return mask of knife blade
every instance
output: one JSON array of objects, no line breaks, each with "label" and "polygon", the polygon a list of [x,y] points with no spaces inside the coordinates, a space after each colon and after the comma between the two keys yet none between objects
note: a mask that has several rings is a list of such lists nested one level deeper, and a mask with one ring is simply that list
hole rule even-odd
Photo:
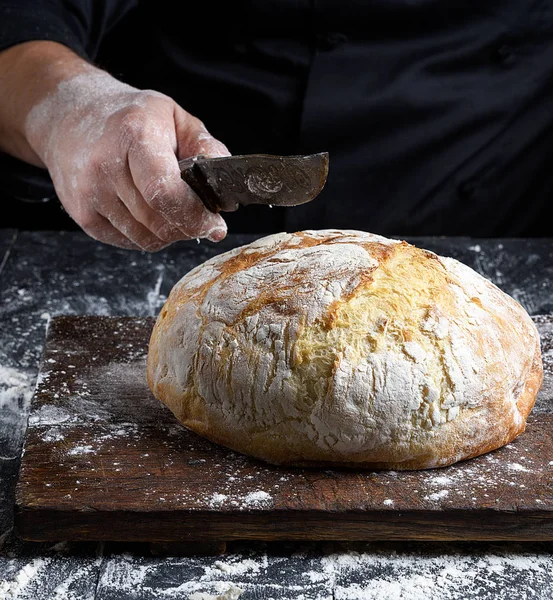
[{"label": "knife blade", "polygon": [[327,179],[329,162],[328,153],[323,153],[301,156],[284,156],[261,154],[241,155],[211,158],[200,155],[179,161],[182,179],[192,188],[211,212],[225,211],[230,212],[237,210],[240,205],[261,204],[272,206],[296,206],[313,200],[323,188]]}]

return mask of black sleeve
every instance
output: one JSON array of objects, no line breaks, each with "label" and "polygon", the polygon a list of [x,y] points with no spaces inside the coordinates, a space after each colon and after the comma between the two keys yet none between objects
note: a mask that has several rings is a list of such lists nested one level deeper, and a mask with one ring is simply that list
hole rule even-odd
[{"label": "black sleeve", "polygon": [[36,40],[47,40],[62,43],[83,57],[95,60],[101,41],[125,14],[138,4],[137,0],[0,0],[0,51],[22,42]]}]

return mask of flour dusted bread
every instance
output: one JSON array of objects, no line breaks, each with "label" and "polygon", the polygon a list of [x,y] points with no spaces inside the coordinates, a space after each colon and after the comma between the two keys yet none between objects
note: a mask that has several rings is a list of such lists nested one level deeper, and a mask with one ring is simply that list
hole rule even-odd
[{"label": "flour dusted bread", "polygon": [[325,230],[273,235],[213,258],[188,273],[174,287],[155,324],[149,347],[148,380],[153,394],[171,409],[179,421],[191,430],[225,446],[276,464],[341,466],[371,468],[414,469],[443,466],[496,449],[522,433],[542,380],[539,336],[531,319],[517,302],[467,266],[409,244],[358,231]]}]

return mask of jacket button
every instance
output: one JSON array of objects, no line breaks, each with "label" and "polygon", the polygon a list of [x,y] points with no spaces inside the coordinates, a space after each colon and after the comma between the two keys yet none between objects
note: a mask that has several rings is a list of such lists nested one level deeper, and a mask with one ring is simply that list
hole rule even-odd
[{"label": "jacket button", "polygon": [[345,34],[337,32],[331,32],[324,34],[319,34],[317,37],[317,45],[320,51],[330,51],[347,42],[349,40]]}]

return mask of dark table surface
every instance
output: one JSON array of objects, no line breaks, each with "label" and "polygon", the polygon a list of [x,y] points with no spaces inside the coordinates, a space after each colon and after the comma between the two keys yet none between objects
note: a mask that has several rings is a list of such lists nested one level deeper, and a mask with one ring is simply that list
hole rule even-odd
[{"label": "dark table surface", "polygon": [[[254,236],[230,236],[220,244],[181,242],[156,255],[126,251],[100,244],[77,232],[28,232],[0,229],[0,599],[64,600],[255,599],[344,599],[461,600],[472,598],[495,600],[553,598],[553,543],[261,543],[243,542],[231,543],[225,556],[188,558],[151,556],[147,545],[106,543],[90,544],[40,544],[20,542],[13,534],[13,495],[28,412],[48,322],[56,314],[156,316],[174,283],[189,269],[217,253],[253,240]],[[458,238],[415,238],[407,241],[457,259],[473,267],[519,301],[532,315],[553,313],[553,239],[515,240],[493,240]]]}]

